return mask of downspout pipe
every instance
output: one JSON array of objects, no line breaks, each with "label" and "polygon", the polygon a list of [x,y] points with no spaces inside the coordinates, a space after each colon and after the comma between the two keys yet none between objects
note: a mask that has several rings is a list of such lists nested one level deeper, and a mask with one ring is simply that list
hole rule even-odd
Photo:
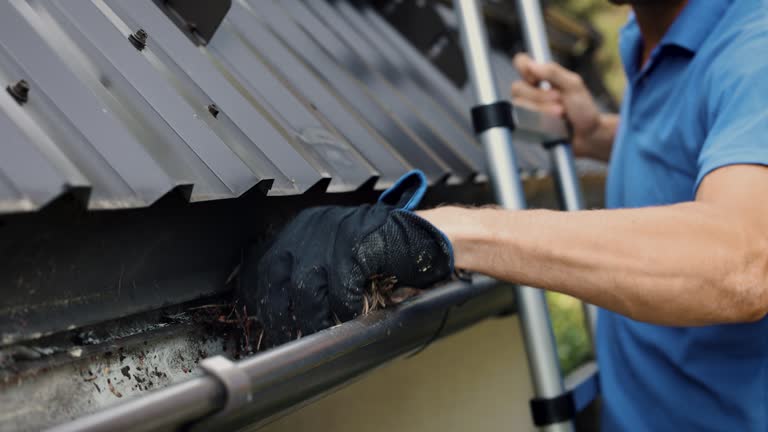
[{"label": "downspout pipe", "polygon": [[327,394],[371,370],[397,358],[417,353],[434,341],[490,317],[512,312],[515,304],[514,288],[483,276],[474,276],[471,282],[452,282],[429,291],[396,308],[378,311],[231,364],[238,374],[248,376],[250,401],[220,415],[228,399],[227,388],[214,375],[205,375],[155,391],[144,396],[52,428],[48,432],[70,432],[79,431],[96,432],[172,430],[184,427],[200,430],[235,430],[246,426],[252,428],[269,423],[277,418]]}]

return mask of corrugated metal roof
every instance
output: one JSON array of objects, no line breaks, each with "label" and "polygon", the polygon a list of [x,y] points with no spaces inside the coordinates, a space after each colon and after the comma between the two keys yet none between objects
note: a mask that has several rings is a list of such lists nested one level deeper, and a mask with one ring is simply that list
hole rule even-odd
[{"label": "corrugated metal roof", "polygon": [[[208,46],[197,46],[150,0],[22,0],[0,3],[0,82],[9,85],[25,79],[30,88],[28,100],[20,105],[7,91],[0,94],[0,198],[0,213],[36,210],[66,192],[83,198],[91,209],[144,207],[176,189],[186,194],[191,202],[237,197],[257,185],[272,195],[300,194],[316,184],[332,192],[350,191],[372,184],[383,188],[413,166],[424,170],[431,182],[461,183],[476,180],[483,172],[483,153],[471,133],[466,112],[470,102],[371,8],[354,6],[346,0],[314,1],[300,0],[237,0]],[[139,51],[127,38],[140,28],[148,33],[147,46]]]}]

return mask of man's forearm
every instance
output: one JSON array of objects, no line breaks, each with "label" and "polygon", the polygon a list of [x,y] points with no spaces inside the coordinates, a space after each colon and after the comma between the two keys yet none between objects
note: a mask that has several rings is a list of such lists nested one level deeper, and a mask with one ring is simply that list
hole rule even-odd
[{"label": "man's forearm", "polygon": [[743,225],[732,223],[732,215],[706,203],[692,202],[669,206],[638,209],[561,212],[543,210],[515,211],[445,207],[420,213],[445,233],[453,243],[456,267],[486,274],[509,281],[562,292],[639,320],[668,325],[690,325],[747,321],[760,318],[765,314],[766,255],[762,245]]}]

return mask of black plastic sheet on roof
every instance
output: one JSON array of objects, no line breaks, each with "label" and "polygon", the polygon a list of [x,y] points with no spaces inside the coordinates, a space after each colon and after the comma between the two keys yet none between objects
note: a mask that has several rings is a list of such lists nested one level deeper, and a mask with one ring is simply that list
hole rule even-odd
[{"label": "black plastic sheet on roof", "polygon": [[[77,195],[92,209],[146,207],[176,189],[192,201],[233,198],[257,186],[271,195],[299,194],[317,185],[335,193],[371,186],[383,187],[414,166],[425,171],[431,182],[459,183],[474,180],[483,170],[482,153],[471,134],[455,87],[449,95],[433,93],[440,74],[428,65],[416,62],[397,33],[354,21],[366,19],[351,4],[341,2],[236,0],[221,26],[205,48],[194,45],[151,0],[22,0],[0,3],[0,81],[9,87],[24,79],[30,88],[28,98],[20,103],[9,92],[0,93],[0,129],[5,133],[0,145],[0,212],[35,211],[66,192]],[[140,50],[129,42],[129,36],[140,29],[147,33],[146,46]]]}]

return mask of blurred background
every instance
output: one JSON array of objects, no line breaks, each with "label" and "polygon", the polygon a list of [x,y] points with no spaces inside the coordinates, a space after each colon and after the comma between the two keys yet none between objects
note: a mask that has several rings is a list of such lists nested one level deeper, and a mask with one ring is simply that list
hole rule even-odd
[{"label": "blurred background", "polygon": [[[549,4],[560,8],[571,16],[590,23],[601,36],[601,42],[594,55],[594,62],[608,91],[615,101],[620,102],[626,82],[618,52],[618,40],[619,32],[626,20],[629,12],[629,7],[613,5],[606,0],[551,0]],[[564,373],[570,372],[592,356],[587,333],[583,324],[584,320],[581,305],[577,299],[558,293],[548,292],[547,294],[553,326],[558,345],[561,367]]]},{"label": "blurred background", "polygon": [[[619,32],[627,18],[629,7],[613,5],[606,0],[552,0],[550,4],[561,9],[576,18],[590,23],[601,36],[601,42],[594,55],[594,61],[608,91],[615,101],[620,102],[626,81],[619,56]],[[571,372],[591,356],[588,337],[584,327],[584,317],[579,301],[569,296],[548,291],[547,296],[560,357],[560,365],[565,373]]]},{"label": "blurred background", "polygon": [[602,35],[602,43],[595,56],[595,61],[601,73],[606,86],[616,100],[620,100],[625,84],[625,78],[618,53],[618,37],[620,29],[626,21],[630,7],[613,5],[606,0],[551,0],[550,4],[561,8],[569,14],[590,23]]}]

